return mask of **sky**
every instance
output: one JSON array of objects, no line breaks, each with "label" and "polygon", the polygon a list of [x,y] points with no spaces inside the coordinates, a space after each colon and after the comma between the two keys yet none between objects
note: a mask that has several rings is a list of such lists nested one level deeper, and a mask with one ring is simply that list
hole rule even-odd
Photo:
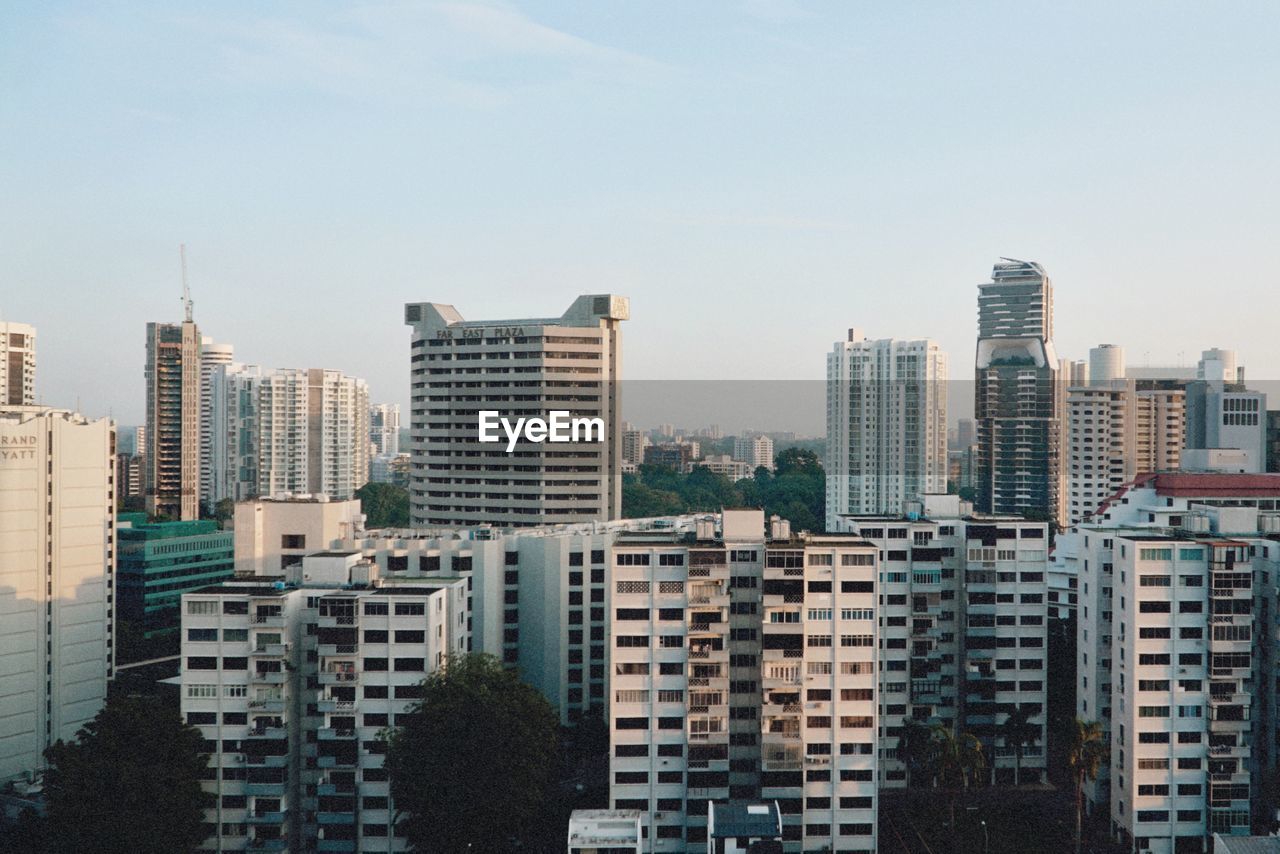
[{"label": "sky", "polygon": [[1055,281],[1058,354],[1079,359],[1101,341],[1126,346],[1131,364],[1191,363],[1208,346],[1236,347],[1251,377],[1280,377],[1276,236],[1280,231],[1280,5],[1268,2],[970,3],[755,0],[716,2],[227,2],[211,3],[8,3],[0,12],[0,318],[37,325],[41,401],[137,424],[143,416],[145,322],[181,320],[179,245],[185,242],[197,323],[245,362],[278,367],[330,367],[368,380],[373,400],[408,404],[409,335],[402,304],[438,300],[474,319],[557,316],[582,292],[629,295],[633,318],[624,325],[624,377],[648,379],[820,380],[830,346],[855,325],[872,337],[936,338],[950,355],[953,377],[972,373],[977,289],[999,255],[1041,261]]}]

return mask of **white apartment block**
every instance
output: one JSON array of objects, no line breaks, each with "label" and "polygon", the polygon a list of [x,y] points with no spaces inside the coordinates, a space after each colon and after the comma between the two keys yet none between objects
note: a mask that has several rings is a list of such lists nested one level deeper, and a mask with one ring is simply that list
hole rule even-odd
[{"label": "white apartment block", "polygon": [[[621,516],[622,429],[620,415],[621,325],[630,315],[626,297],[605,294],[580,296],[560,318],[466,321],[453,306],[435,303],[407,303],[404,322],[414,328],[411,349],[411,523],[420,527],[440,525],[519,527],[615,519]],[[605,425],[602,440],[564,443],[532,442],[525,436],[509,454],[506,441],[480,442],[479,412],[492,410],[504,418],[549,418],[552,411],[566,411],[574,418],[599,418]]]},{"label": "white apartment block", "polygon": [[32,325],[14,322],[0,321],[0,406],[27,406],[35,404],[36,330]]},{"label": "white apartment block", "polygon": [[[750,464],[752,472],[762,467],[770,471],[774,470],[774,446],[773,441],[769,436],[761,435],[736,436],[734,443],[733,459]],[[696,451],[694,457],[698,456]]]},{"label": "white apartment block", "polygon": [[1095,518],[1060,538],[1055,558],[1071,567],[1079,580],[1077,714],[1083,719],[1101,721],[1110,746],[1111,763],[1088,793],[1094,809],[1108,809],[1114,836],[1134,849],[1169,854],[1203,851],[1208,834],[1247,835],[1254,820],[1273,828],[1275,812],[1259,782],[1275,769],[1276,631],[1272,614],[1280,568],[1280,475],[1145,474],[1109,501]]},{"label": "white apartment block", "polygon": [[369,409],[366,382],[331,369],[264,369],[257,366],[236,365],[215,369],[212,380],[211,403],[215,426],[212,459],[219,471],[213,473],[213,498],[241,500],[284,493],[324,494],[336,500],[347,500],[369,480]]},{"label": "white apartment block", "polygon": [[377,742],[379,733],[416,702],[421,681],[451,655],[467,649],[467,586],[464,580],[397,583],[378,579],[376,567],[361,561],[358,552],[315,554],[291,571],[290,586],[251,579],[204,589],[183,597],[181,707],[185,719],[204,733],[213,775],[204,786],[218,798],[207,819],[214,831],[202,851],[387,852],[407,850],[407,843],[395,834],[395,810]]},{"label": "white apartment block", "polygon": [[723,475],[731,481],[736,481],[753,477],[756,469],[749,463],[735,460],[729,455],[715,455],[693,460],[689,464],[690,470],[697,468],[704,468],[714,473]]},{"label": "white apartment block", "polygon": [[901,513],[904,503],[920,494],[946,493],[948,468],[947,443],[947,358],[935,341],[925,340],[866,339],[859,329],[849,329],[847,341],[837,342],[827,358],[827,525],[830,529],[839,514]]},{"label": "white apartment block", "polygon": [[32,406],[0,407],[0,591],[0,746],[0,783],[25,777],[44,767],[43,751],[58,739],[71,740],[102,708],[113,669],[115,471],[115,426],[108,418],[92,421],[78,414]]},{"label": "white apartment block", "polygon": [[231,496],[219,491],[220,480],[226,470],[225,449],[222,454],[215,453],[215,438],[221,429],[215,418],[214,384],[219,368],[232,365],[234,357],[234,346],[229,344],[217,344],[210,336],[201,336],[200,361],[200,413],[199,437],[200,445],[200,502],[211,510],[218,500]]},{"label": "white apartment block", "polygon": [[1184,392],[1180,390],[1138,390],[1133,380],[1118,380],[1069,389],[1067,403],[1069,429],[1068,448],[1068,523],[1074,525],[1086,520],[1111,496],[1141,473],[1178,470],[1180,464],[1185,420]]},{"label": "white apartment block", "polygon": [[[977,736],[993,759],[992,778],[1000,784],[1031,783],[1043,782],[1046,767],[1045,736],[1047,685],[1047,525],[1014,517],[959,516],[959,500],[949,496],[929,496],[908,515],[838,518],[837,530],[853,533],[878,547],[878,610],[880,641],[880,784],[888,789],[906,786],[906,769],[897,757],[898,736],[908,719],[946,725]],[[1024,748],[1021,759],[1001,737],[1000,727],[1015,708],[1028,708],[1041,733],[1036,744]]]},{"label": "white apartment block", "polygon": [[283,578],[290,567],[301,563],[304,556],[321,551],[362,534],[365,519],[358,499],[332,501],[323,495],[283,495],[237,503],[233,517],[235,570],[238,576]]},{"label": "white apartment block", "polygon": [[614,545],[608,593],[610,640],[611,807],[639,810],[647,829],[644,852],[707,852],[707,806],[714,801],[777,801],[783,810],[785,851],[873,852],[876,848],[877,792],[877,699],[876,548],[851,536],[791,536],[788,524],[775,519],[767,532],[761,510],[725,510],[721,517],[698,521],[693,532],[641,532],[620,535]]},{"label": "white apartment block", "polygon": [[639,430],[627,429],[622,432],[622,461],[637,466],[644,462],[644,451],[651,443],[646,434]]}]

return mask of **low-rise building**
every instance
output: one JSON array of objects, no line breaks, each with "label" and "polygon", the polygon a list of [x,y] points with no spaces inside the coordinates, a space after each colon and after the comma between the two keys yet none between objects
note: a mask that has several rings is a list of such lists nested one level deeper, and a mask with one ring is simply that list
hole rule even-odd
[{"label": "low-rise building", "polygon": [[633,810],[617,810],[595,809],[591,810],[575,810],[570,817],[567,845],[568,854],[642,854],[642,837],[641,814]]},{"label": "low-rise building", "polygon": [[125,513],[118,516],[118,614],[121,620],[128,620],[147,639],[177,635],[180,627],[180,602],[182,594],[230,579],[234,574],[234,534],[230,531],[220,531],[216,521],[206,520],[148,523],[144,513]]},{"label": "low-rise building", "polygon": [[290,566],[300,563],[304,556],[328,548],[338,541],[357,536],[363,531],[364,518],[359,500],[331,501],[324,495],[282,495],[241,502],[236,505],[233,523],[235,534],[235,569],[237,575],[257,577],[282,577]]}]

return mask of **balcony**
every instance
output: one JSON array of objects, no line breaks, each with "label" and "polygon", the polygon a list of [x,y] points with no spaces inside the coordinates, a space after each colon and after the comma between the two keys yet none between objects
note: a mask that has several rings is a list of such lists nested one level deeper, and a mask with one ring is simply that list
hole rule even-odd
[{"label": "balcony", "polygon": [[261,711],[271,713],[282,713],[284,710],[285,702],[283,698],[251,699],[248,704],[249,709],[255,711]]},{"label": "balcony", "polygon": [[357,704],[355,700],[343,700],[328,698],[323,698],[318,701],[317,706],[318,712],[325,713],[343,712],[348,713],[353,712],[356,708]]},{"label": "balcony", "polygon": [[255,810],[249,813],[245,821],[250,824],[259,824],[279,826],[284,825],[286,814],[284,811]]},{"label": "balcony", "polygon": [[357,757],[319,756],[316,761],[317,767],[324,769],[354,769],[358,761]]},{"label": "balcony", "polygon": [[286,839],[282,838],[268,838],[264,839],[254,838],[250,838],[245,850],[251,851],[274,852],[281,852],[287,850],[288,844]]},{"label": "balcony", "polygon": [[356,644],[320,644],[317,650],[317,654],[321,657],[329,658],[332,657],[351,657],[357,655],[358,647]]},{"label": "balcony", "polygon": [[348,684],[356,682],[358,678],[358,674],[354,670],[330,671],[323,671],[318,674],[318,680],[321,685]]},{"label": "balcony", "polygon": [[356,840],[352,839],[347,840],[341,839],[321,839],[317,841],[316,851],[321,852],[357,852]]},{"label": "balcony", "polygon": [[353,811],[339,812],[331,812],[321,811],[317,813],[317,822],[322,825],[348,825],[355,823],[355,814]]},{"label": "balcony", "polygon": [[286,781],[282,780],[278,782],[249,782],[245,784],[245,794],[251,796],[274,797],[280,797],[284,795],[287,787]]},{"label": "balcony", "polygon": [[251,673],[251,681],[258,684],[283,685],[287,680],[287,675],[283,670],[277,671],[252,670]]},{"label": "balcony", "polygon": [[352,739],[356,738],[356,729],[353,727],[325,727],[319,729],[317,737],[321,740],[329,740]]},{"label": "balcony", "polygon": [[263,657],[278,658],[287,655],[288,644],[284,643],[267,644],[254,648],[249,654],[254,657]]},{"label": "balcony", "polygon": [[286,624],[286,619],[284,613],[256,613],[251,616],[251,621],[254,626],[265,628],[270,627],[285,628]]}]

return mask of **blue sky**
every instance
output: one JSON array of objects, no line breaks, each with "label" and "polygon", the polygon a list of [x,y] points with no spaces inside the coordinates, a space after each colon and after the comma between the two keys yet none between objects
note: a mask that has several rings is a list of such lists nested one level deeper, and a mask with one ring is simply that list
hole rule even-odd
[{"label": "blue sky", "polygon": [[440,300],[475,318],[558,315],[579,293],[612,291],[632,297],[625,347],[626,375],[645,378],[818,379],[829,346],[855,324],[874,337],[936,337],[950,354],[955,377],[971,372],[977,286],[1000,254],[1042,261],[1056,282],[1059,354],[1081,359],[1099,341],[1126,345],[1131,363],[1192,361],[1203,347],[1236,346],[1252,377],[1277,377],[1277,247],[1280,109],[1280,7],[1272,3],[979,3],[633,2],[487,4],[460,2],[7,4],[0,14],[0,313],[39,325],[39,390],[45,402],[136,422],[142,415],[144,322],[180,318],[178,244],[186,242],[198,323],[247,362],[337,368],[368,379],[375,399],[408,402],[408,331],[401,322],[404,301]]}]

